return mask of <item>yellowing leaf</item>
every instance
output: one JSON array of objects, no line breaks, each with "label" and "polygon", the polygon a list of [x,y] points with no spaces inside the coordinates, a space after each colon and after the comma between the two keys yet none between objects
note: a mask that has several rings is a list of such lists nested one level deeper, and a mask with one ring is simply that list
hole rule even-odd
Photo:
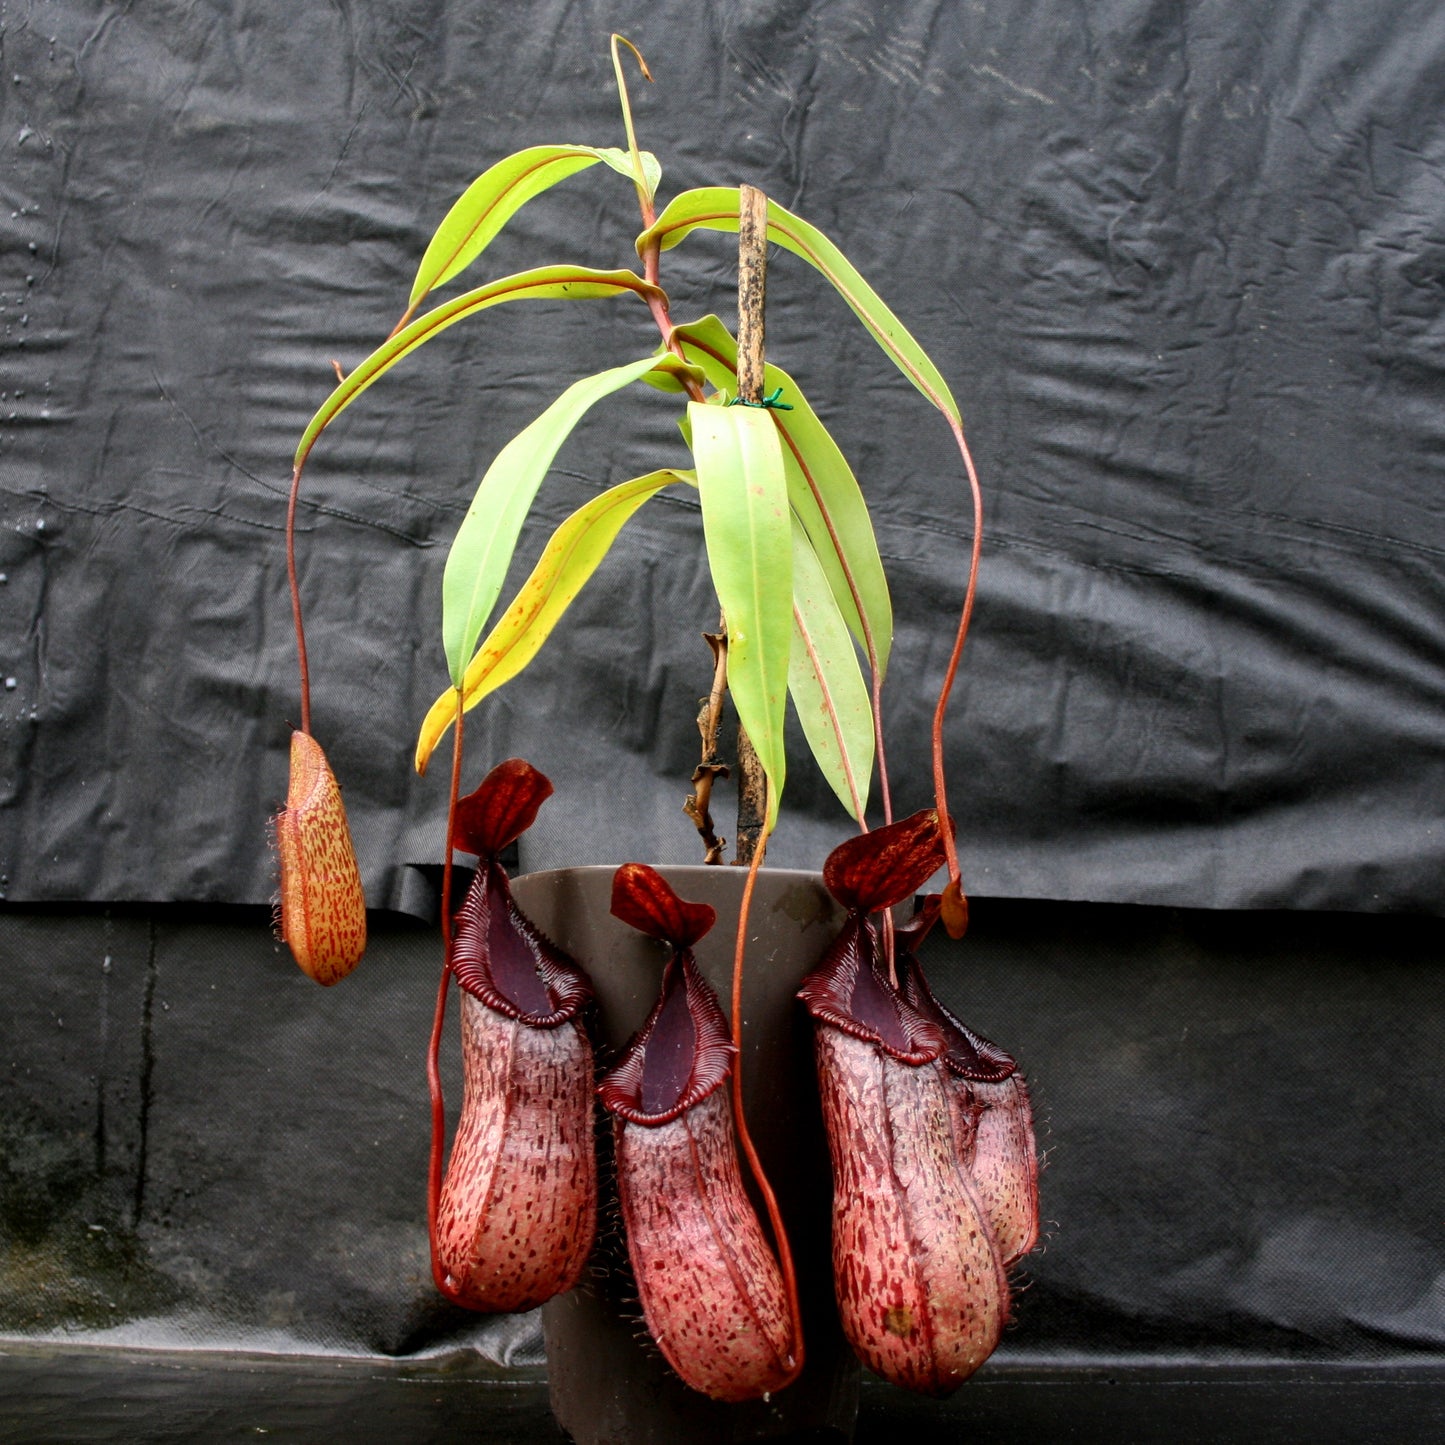
[{"label": "yellowing leaf", "polygon": [[443,576],[442,623],[444,648],[453,685],[462,686],[466,668],[503,585],[520,531],[541,483],[558,449],[593,404],[652,371],[686,369],[674,356],[651,356],[578,380],[500,451],[483,477],[449,554]]},{"label": "yellowing leaf", "polygon": [[[521,672],[534,656],[606,554],[624,524],[646,500],[668,485],[681,482],[696,483],[691,473],[664,469],[614,486],[585,504],[560,524],[548,542],[530,576],[468,664],[462,684],[463,708],[468,709]],[[456,689],[448,687],[430,708],[422,724],[415,754],[415,769],[423,774],[431,755],[456,716]]]}]

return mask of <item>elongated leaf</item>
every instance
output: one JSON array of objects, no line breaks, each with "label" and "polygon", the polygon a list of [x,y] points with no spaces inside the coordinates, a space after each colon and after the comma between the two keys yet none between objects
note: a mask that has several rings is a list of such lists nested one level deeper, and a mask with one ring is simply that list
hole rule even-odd
[{"label": "elongated leaf", "polygon": [[[906,377],[953,422],[961,425],[960,414],[948,386],[924,350],[832,241],[810,224],[769,199],[767,207],[768,239],[810,262],[831,283]],[[653,240],[667,250],[697,227],[733,233],[738,229],[739,194],[737,188],[711,187],[687,191],[676,197],[636,243],[640,255]]]},{"label": "elongated leaf", "polygon": [[[792,411],[768,410],[782,438],[790,504],[804,526],[848,626],[867,651],[867,635],[871,631],[881,679],[889,658],[893,624],[888,587],[866,503],[848,462],[792,377],[780,368],[765,366],[764,391],[770,394],[780,386]],[[685,357],[701,367],[708,382],[720,390],[735,386],[737,343],[719,317],[712,316],[674,329],[673,337],[681,342]],[[855,604],[854,589],[863,609]]]},{"label": "elongated leaf", "polygon": [[[468,187],[438,226],[421,260],[408,301],[413,310],[428,293],[465,270],[525,203],[566,178],[601,161],[632,179],[631,161],[626,153],[615,148],[602,149],[579,145],[544,145],[527,148],[494,164]],[[644,170],[650,164],[660,178],[656,158],[643,153]]]},{"label": "elongated leaf", "polygon": [[767,830],[774,826],[785,779],[784,717],[792,632],[792,538],[783,456],[776,430],[764,412],[744,407],[725,407],[693,402],[688,404],[707,552],[713,581],[728,627],[728,682],[740,720],[772,785]]},{"label": "elongated leaf", "polygon": [[866,808],[874,754],[874,736],[869,694],[851,637],[824,570],[797,515],[792,519],[793,598],[793,635],[789,666],[789,687],[805,736],[822,772],[847,811],[857,820]]},{"label": "elongated leaf", "polygon": [[560,265],[540,268],[503,278],[462,294],[417,318],[381,345],[338,384],[309,423],[298,446],[294,465],[301,467],[320,433],[339,413],[403,357],[466,316],[501,303],[525,299],[564,298],[575,299],[608,297],[632,292],[644,298],[665,294],[629,270],[606,272],[578,266]]},{"label": "elongated leaf", "polygon": [[[465,710],[521,672],[529,663],[606,554],[624,524],[644,502],[668,485],[681,482],[696,484],[691,473],[663,469],[610,488],[573,513],[553,533],[532,572],[466,668],[462,688]],[[434,749],[456,717],[455,689],[446,689],[431,707],[422,724],[415,757],[416,770],[423,774]]]},{"label": "elongated leaf", "polygon": [[444,648],[453,685],[463,685],[466,666],[490,615],[506,575],[521,527],[557,450],[592,405],[656,368],[675,369],[683,365],[673,357],[652,356],[578,380],[499,452],[482,479],[449,554],[444,573],[442,623]]}]

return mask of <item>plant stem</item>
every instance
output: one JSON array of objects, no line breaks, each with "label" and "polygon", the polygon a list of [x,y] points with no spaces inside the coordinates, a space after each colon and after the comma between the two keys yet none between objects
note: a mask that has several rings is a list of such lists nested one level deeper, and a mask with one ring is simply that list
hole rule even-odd
[{"label": "plant stem", "polygon": [[300,596],[295,547],[296,515],[302,469],[299,464],[294,467],[288,502],[285,536],[285,542],[288,577],[297,647],[300,684],[301,718],[300,731],[310,734],[310,678]]},{"label": "plant stem", "polygon": [[634,175],[634,180],[644,220],[644,228],[650,227],[655,219],[655,211],[645,180],[634,128],[629,96],[622,67],[619,45],[625,45],[633,54],[645,79],[650,83],[653,78],[644,58],[635,45],[620,34],[612,33],[610,46],[612,59]]},{"label": "plant stem", "polygon": [[440,908],[444,953],[427,1059],[427,1076],[431,1121],[431,1133],[428,1178],[428,1231],[433,1279],[438,1290],[447,1298],[453,1298],[437,1256],[437,1233],[445,1141],[445,1110],[439,1059],[446,1012],[447,994],[453,967],[453,943],[451,897],[454,823],[459,793],[463,747],[463,694],[457,688],[453,762],[449,795]]},{"label": "plant stem", "polygon": [[[645,78],[651,83],[652,76],[640,51],[622,35],[614,32],[611,37],[611,53],[630,156],[634,173],[634,181],[644,230],[650,229],[656,218],[655,206],[646,185],[636,138],[628,91],[621,61],[619,45],[625,45],[634,55]],[[670,313],[666,302],[662,297],[650,296],[647,303],[664,343],[680,360],[684,360],[681,345],[673,340]],[[660,241],[653,241],[643,251],[644,279],[657,286],[660,272]],[[691,400],[700,402],[704,399],[701,387],[692,378],[685,378],[683,384]]]},{"label": "plant stem", "polygon": [[794,1347],[785,1386],[797,1378],[805,1363],[805,1344],[796,1274],[790,1243],[775,1194],[767,1178],[747,1125],[743,1102],[742,1069],[742,991],[743,967],[751,902],[756,879],[765,857],[766,843],[765,837],[750,863],[739,911],[731,993],[731,1031],[735,1055],[731,1077],[731,1099],[737,1138],[767,1213],[792,1323]]},{"label": "plant stem", "polygon": [[738,785],[736,846],[734,865],[749,866],[760,847],[766,820],[767,783],[764,771],[746,731],[739,725],[737,737]]},{"label": "plant stem", "polygon": [[[967,584],[956,636],[936,705],[932,727],[932,746],[935,795],[951,888],[961,898],[961,876],[948,812],[943,753],[943,730],[947,706],[969,629],[976,596],[982,537],[982,491],[974,462],[961,425],[949,419],[962,458],[969,483],[973,516],[973,531]],[[949,935],[957,937],[954,910],[948,909],[944,920]]]},{"label": "plant stem", "polygon": [[718,634],[703,634],[713,653],[714,670],[712,683],[697,720],[702,740],[701,759],[692,776],[695,792],[684,801],[683,810],[693,821],[705,846],[705,865],[722,864],[726,840],[716,834],[710,811],[710,799],[714,780],[729,777],[729,770],[718,754],[717,739],[727,687],[727,651],[725,624]]}]

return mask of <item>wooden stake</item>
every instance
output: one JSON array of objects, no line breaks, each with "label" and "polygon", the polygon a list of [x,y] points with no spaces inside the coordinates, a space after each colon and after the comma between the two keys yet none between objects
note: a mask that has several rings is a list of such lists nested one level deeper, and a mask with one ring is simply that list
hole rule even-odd
[{"label": "wooden stake", "polygon": [[742,400],[755,403],[763,400],[764,388],[765,325],[764,316],[767,252],[766,227],[766,196],[755,187],[744,185],[740,188],[738,292],[738,393]]},{"label": "wooden stake", "polygon": [[[740,189],[738,272],[738,394],[741,401],[759,403],[764,397],[764,320],[767,252],[766,197],[758,188],[744,184]],[[766,819],[766,778],[750,740],[740,726],[738,734],[738,805],[735,864],[746,865],[752,862]]]}]

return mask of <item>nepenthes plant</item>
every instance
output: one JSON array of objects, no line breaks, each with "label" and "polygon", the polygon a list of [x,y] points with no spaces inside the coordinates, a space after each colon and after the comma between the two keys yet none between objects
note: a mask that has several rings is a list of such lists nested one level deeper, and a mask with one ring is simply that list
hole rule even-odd
[{"label": "nepenthes plant", "polygon": [[[689,189],[659,209],[660,164],[637,144],[622,59],[629,43],[612,37],[627,146],[536,145],[491,165],[464,193],[435,230],[393,333],[337,383],[306,428],[295,454],[286,543],[302,685],[291,790],[276,827],[282,862],[280,929],[303,968],[325,984],[345,975],[364,947],[364,912],[338,788],[310,731],[310,678],[295,557],[295,515],[303,467],[326,427],[396,365],[455,325],[508,302],[622,301],[641,306],[656,327],[657,343],[634,358],[573,381],[490,462],[450,548],[441,595],[441,638],[450,679],[422,721],[413,761],[419,772],[453,734],[441,920],[445,946],[430,1064],[433,1140],[429,1213],[436,1285],[452,1300],[483,1311],[527,1308],[579,1282],[598,1210],[592,1134],[595,1095],[612,1117],[621,1212],[646,1324],[674,1369],[693,1388],[727,1401],[774,1393],[796,1376],[805,1350],[787,1232],[745,1124],[738,1061],[747,910],[788,779],[784,721],[790,699],[812,758],[858,830],[827,859],[823,878],[848,922],[800,994],[815,1021],[819,1084],[834,1173],[833,1250],[839,1316],[858,1357],[887,1379],[934,1395],[950,1391],[988,1357],[1009,1314],[1006,1272],[1037,1240],[1037,1164],[1027,1090],[1011,1056],[960,1024],[932,994],[914,953],[935,920],[961,938],[968,918],[944,777],[944,724],[975,601],[982,531],[982,494],[958,407],[941,373],[882,299],[822,232],[749,186]],[[756,816],[740,820],[739,861],[747,863],[728,1011],[697,972],[689,950],[713,925],[713,909],[681,899],[661,876],[638,862],[617,870],[613,911],[666,951],[656,1003],[643,1028],[597,1086],[585,1019],[591,990],[585,970],[544,937],[515,905],[499,855],[530,824],[552,787],[529,763],[506,759],[462,798],[464,715],[525,670],[638,509],[669,487],[693,490],[722,625],[709,637],[715,668],[689,811],[712,863],[722,859],[709,808],[723,699],[736,710],[742,783]],[[934,806],[903,820],[893,818],[881,707],[894,632],[889,590],[862,487],[796,380],[763,357],[761,271],[770,244],[816,269],[953,434],[972,512],[959,615],[931,729]],[[512,600],[494,617],[525,521],[559,450],[591,409],[641,382],[675,405],[690,458],[603,490],[558,525]],[[599,163],[630,182],[641,216],[636,265],[608,271],[565,261],[486,281],[435,303],[434,294],[477,266],[490,243],[528,200]],[[661,281],[665,252],[704,231],[739,233],[741,302],[737,335],[716,314],[678,321]],[[465,1097],[447,1168],[437,1052],[451,982],[462,992]],[[454,849],[477,857],[477,873],[459,908],[450,895]],[[892,914],[938,872],[947,879],[910,922]],[[744,1164],[761,1210],[742,1187]]]}]

